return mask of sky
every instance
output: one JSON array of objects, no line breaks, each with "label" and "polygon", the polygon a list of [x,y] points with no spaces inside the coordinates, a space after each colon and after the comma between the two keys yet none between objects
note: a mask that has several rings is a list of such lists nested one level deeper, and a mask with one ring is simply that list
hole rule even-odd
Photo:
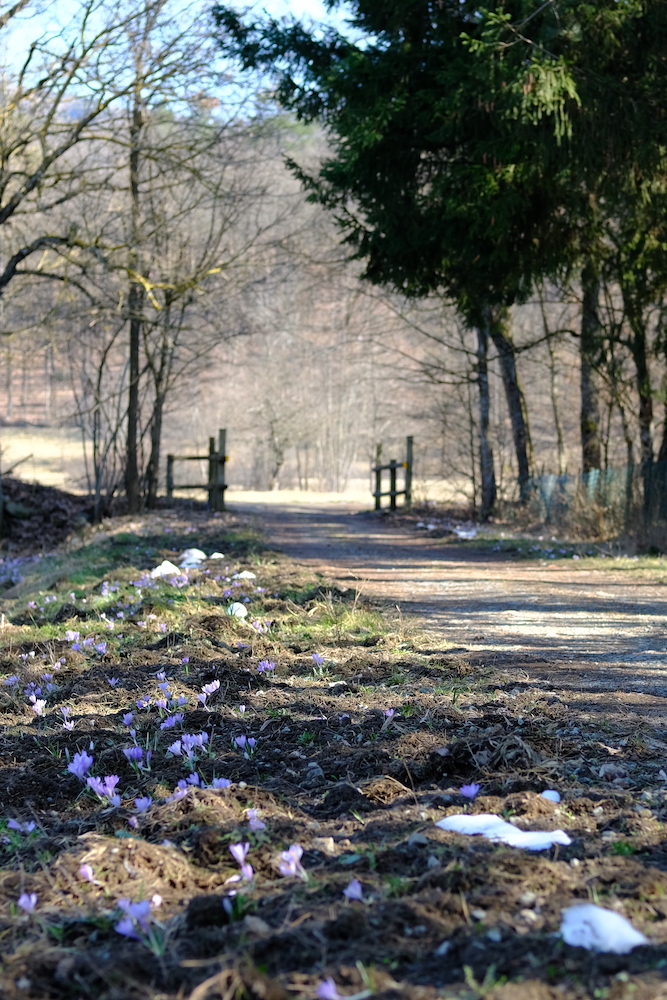
[{"label": "sky", "polygon": [[[10,22],[4,39],[10,52],[17,52],[42,32],[55,30],[59,22],[66,22],[78,8],[77,0],[34,0],[27,8]],[[271,16],[279,17],[291,14],[299,18],[311,18],[316,21],[341,24],[342,20],[340,13],[332,14],[327,11],[323,0],[257,0],[253,3],[249,0],[230,0],[230,5],[242,10],[248,8],[258,13],[265,9]],[[207,7],[214,5],[212,0],[201,5]],[[183,6],[189,1],[183,0]]]},{"label": "sky", "polygon": [[[0,34],[0,62],[16,73],[19,69],[31,43],[45,35],[57,35],[60,25],[68,24],[79,8],[80,0],[32,0],[27,8],[14,17]],[[228,0],[229,4],[241,11],[250,10],[256,15],[260,15],[265,11],[271,16],[276,18],[292,15],[300,19],[335,25],[345,31],[345,13],[343,8],[332,13],[327,11],[324,0]],[[215,0],[174,0],[177,7],[186,7],[193,3],[204,11],[209,11]],[[0,0],[0,11],[5,10],[9,0]]]}]

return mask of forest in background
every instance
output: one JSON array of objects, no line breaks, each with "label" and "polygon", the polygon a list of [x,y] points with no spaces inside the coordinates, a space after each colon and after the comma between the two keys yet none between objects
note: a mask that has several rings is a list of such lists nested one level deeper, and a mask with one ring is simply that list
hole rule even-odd
[{"label": "forest in background", "polygon": [[[417,480],[448,480],[453,498],[470,499],[484,517],[501,501],[525,500],[536,477],[628,465],[641,469],[665,456],[664,163],[646,142],[629,161],[623,143],[604,149],[605,170],[583,158],[578,127],[591,131],[604,109],[573,57],[585,4],[557,4],[564,19],[555,53],[529,67],[503,60],[514,101],[493,117],[483,106],[470,134],[433,102],[429,113],[449,123],[424,175],[402,177],[410,214],[393,211],[391,198],[345,174],[346,113],[359,120],[360,108],[339,92],[329,111],[313,99],[332,86],[316,59],[304,72],[299,36],[287,22],[254,25],[255,63],[268,73],[277,46],[292,31],[292,64],[270,91],[265,78],[240,73],[249,37],[234,15],[217,7],[217,28],[207,4],[155,0],[109,3],[83,0],[58,37],[39,37],[19,60],[14,52],[4,69],[0,147],[1,302],[0,397],[5,442],[16,425],[77,428],[85,461],[73,486],[91,491],[100,515],[124,492],[132,509],[153,505],[164,484],[165,454],[200,451],[219,426],[228,428],[231,482],[256,490],[295,486],[337,491],[366,476],[378,442],[400,453],[406,433],[417,438]],[[476,30],[487,46],[465,50],[478,75],[495,59],[510,14],[531,16],[533,51],[550,25],[536,4],[518,4],[497,23],[464,4],[426,4],[427,28],[411,3],[388,28],[386,4],[356,4],[356,29],[369,33],[363,46],[327,35],[317,43],[353,79],[352,54],[395,68],[401,41],[412,27],[424,52],[446,54],[464,30]],[[663,68],[650,54],[640,72],[636,52],[651,25],[660,37],[662,4],[600,5],[587,44],[605,42],[596,73],[623,65],[636,88]],[[562,217],[567,173],[571,220],[541,240],[522,246],[510,208],[510,153],[516,175],[528,148],[555,193],[538,212],[536,176],[523,176],[521,224],[543,226]],[[406,121],[397,114],[365,149],[368,163],[389,187]],[[478,173],[456,174],[455,144],[465,140],[484,165],[483,190]],[[2,31],[38,9],[26,0],[0,6]],[[462,176],[476,197],[476,230],[460,204],[450,206]],[[479,80],[451,78],[452,96],[468,95],[469,107],[479,107]],[[385,91],[363,96],[364,129],[385,110]],[[429,189],[450,235],[433,237],[433,211],[418,200]],[[409,149],[416,148],[420,122],[409,75],[402,75],[414,128]],[[372,237],[386,227],[394,243],[379,265]],[[499,265],[499,249],[521,261],[510,274]],[[581,210],[596,182],[594,221]],[[373,217],[368,206],[384,200],[384,217]],[[306,83],[290,95],[296,66]]]}]

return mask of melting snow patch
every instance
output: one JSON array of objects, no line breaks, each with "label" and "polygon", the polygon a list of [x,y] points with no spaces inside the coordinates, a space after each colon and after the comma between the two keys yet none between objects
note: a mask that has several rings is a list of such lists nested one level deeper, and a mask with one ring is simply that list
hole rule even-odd
[{"label": "melting snow patch", "polygon": [[558,803],[561,801],[561,796],[559,792],[555,790],[548,789],[541,793],[541,797],[553,802]]},{"label": "melting snow patch", "polygon": [[569,845],[572,841],[563,830],[547,831],[522,831],[494,814],[471,815],[459,814],[440,819],[435,825],[442,829],[467,835],[483,835],[490,840],[529,850],[544,850],[556,844]]},{"label": "melting snow patch", "polygon": [[193,568],[198,566],[207,559],[206,553],[199,549],[195,548],[189,548],[184,551],[181,556],[180,563],[181,568]]},{"label": "melting snow patch", "polygon": [[175,575],[176,576],[180,576],[181,572],[180,568],[174,565],[171,561],[166,560],[154,568],[150,573],[151,578],[156,578]]},{"label": "melting snow patch", "polygon": [[471,528],[467,529],[454,527],[456,528],[452,529],[459,539],[466,540],[471,540],[475,538],[477,534],[478,530],[477,528]]},{"label": "melting snow patch", "polygon": [[560,931],[565,942],[571,946],[582,947],[590,951],[622,954],[626,954],[637,946],[650,943],[644,935],[635,929],[627,919],[615,912],[590,903],[583,903],[574,905],[563,910]]},{"label": "melting snow patch", "polygon": [[239,618],[243,618],[247,617],[248,612],[246,607],[239,602],[233,602],[227,607],[226,612],[228,615]]},{"label": "melting snow patch", "polygon": [[233,578],[240,579],[245,579],[250,580],[256,578],[256,574],[250,571],[244,571],[233,574]]}]

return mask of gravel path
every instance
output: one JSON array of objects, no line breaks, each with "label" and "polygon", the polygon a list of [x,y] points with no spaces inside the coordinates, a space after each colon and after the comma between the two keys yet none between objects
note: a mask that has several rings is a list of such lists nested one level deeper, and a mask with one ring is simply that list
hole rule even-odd
[{"label": "gravel path", "polygon": [[300,563],[348,586],[356,585],[363,594],[399,607],[403,614],[418,616],[430,631],[442,638],[442,647],[466,652],[474,661],[494,665],[518,684],[569,692],[568,701],[577,701],[577,709],[626,717],[629,724],[641,719],[667,729],[667,587],[626,572],[579,568],[571,560],[542,564],[452,545],[392,526],[352,505],[260,504],[232,505],[235,510],[258,515],[272,544]]}]

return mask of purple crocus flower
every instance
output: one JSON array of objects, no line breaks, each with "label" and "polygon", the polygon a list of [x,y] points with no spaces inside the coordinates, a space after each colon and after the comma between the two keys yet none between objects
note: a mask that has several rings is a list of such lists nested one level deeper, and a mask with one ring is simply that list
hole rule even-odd
[{"label": "purple crocus flower", "polygon": [[124,748],[123,752],[127,759],[131,762],[140,762],[143,757],[143,749],[140,747],[135,745],[135,746],[128,748]]},{"label": "purple crocus flower", "polygon": [[115,775],[107,775],[104,779],[105,794],[110,797],[114,794],[117,785],[119,781],[119,776]]},{"label": "purple crocus flower", "polygon": [[24,823],[11,818],[7,822],[8,829],[22,833],[32,833],[36,828],[36,823],[33,821],[28,821]]},{"label": "purple crocus flower", "polygon": [[172,802],[177,801],[182,798],[187,794],[187,787],[184,782],[182,786],[179,782],[171,796],[166,799],[167,802]]},{"label": "purple crocus flower", "polygon": [[345,1000],[345,997],[338,992],[335,982],[330,976],[328,978],[320,982],[317,988],[316,994],[319,1000]]},{"label": "purple crocus flower", "polygon": [[136,808],[139,813],[145,813],[149,809],[151,805],[153,800],[149,795],[145,797],[139,797],[135,798],[134,802]]},{"label": "purple crocus flower", "polygon": [[150,914],[151,905],[149,900],[144,900],[134,903],[127,899],[121,899],[118,904],[127,914],[143,926],[147,928],[147,921]]},{"label": "purple crocus flower", "polygon": [[459,789],[459,793],[465,797],[470,799],[474,799],[480,791],[481,785],[476,783],[471,783],[463,785]]},{"label": "purple crocus flower", "polygon": [[160,728],[161,729],[171,728],[183,722],[184,718],[184,713],[176,713],[175,715],[169,716],[161,723]]},{"label": "purple crocus flower", "polygon": [[216,789],[220,789],[228,787],[231,785],[231,781],[228,779],[220,777],[222,778],[214,778],[211,783],[211,788]]},{"label": "purple crocus flower", "polygon": [[129,712],[124,715],[122,720],[124,725],[131,727],[133,723],[134,719],[133,713]]},{"label": "purple crocus flower", "polygon": [[105,788],[103,780],[101,778],[94,776],[89,776],[86,781],[87,785],[101,798],[105,797]]},{"label": "purple crocus flower", "polygon": [[257,831],[265,829],[266,824],[258,818],[258,809],[250,809],[246,811],[250,830]]},{"label": "purple crocus flower", "polygon": [[254,873],[253,867],[245,861],[247,855],[251,845],[247,842],[230,845],[229,850],[232,855],[239,865],[241,872],[241,877],[249,881],[253,879]]},{"label": "purple crocus flower", "polygon": [[250,849],[250,842],[240,843],[230,845],[229,849],[235,861],[241,866],[245,863],[246,857]]},{"label": "purple crocus flower", "polygon": [[68,766],[67,770],[75,775],[81,780],[85,780],[88,771],[94,762],[94,758],[84,751],[75,754],[73,759]]},{"label": "purple crocus flower", "polygon": [[321,654],[317,653],[313,653],[312,658],[314,662],[317,667],[321,667],[325,661],[325,657]]},{"label": "purple crocus flower", "polygon": [[17,905],[27,913],[32,913],[35,909],[38,899],[38,895],[35,893],[22,893],[17,900]]},{"label": "purple crocus flower", "polygon": [[87,778],[87,785],[101,798],[108,798],[114,806],[119,806],[121,801],[119,796],[115,795],[115,789],[120,779],[117,775],[109,775],[102,779],[98,777],[91,776]]},{"label": "purple crocus flower", "polygon": [[149,926],[148,922],[151,915],[151,901],[145,900],[133,904],[129,899],[120,899],[118,902],[119,907],[124,911],[125,915],[115,926],[115,929],[118,933],[128,937],[138,939],[137,927],[144,932],[149,932]]},{"label": "purple crocus flower", "polygon": [[307,881],[308,876],[301,863],[301,858],[303,854],[303,848],[298,844],[293,844],[287,851],[281,852],[281,862],[279,868],[280,873],[285,876],[297,876]]},{"label": "purple crocus flower", "polygon": [[202,746],[207,743],[209,738],[208,733],[203,731],[198,734],[189,734],[187,733],[183,734],[182,739],[183,745],[188,749],[204,747]]},{"label": "purple crocus flower", "polygon": [[118,678],[114,677],[110,677],[112,678],[107,678],[107,682],[111,687],[115,687],[118,683]]},{"label": "purple crocus flower", "polygon": [[363,898],[363,890],[360,882],[356,879],[352,879],[348,886],[343,890],[343,894],[348,899],[361,901]]},{"label": "purple crocus flower", "polygon": [[243,755],[247,760],[251,757],[256,745],[256,740],[244,734],[239,736],[235,737],[234,743],[243,751]]},{"label": "purple crocus flower", "polygon": [[138,940],[140,939],[136,931],[134,921],[129,917],[124,917],[115,924],[114,928],[116,932],[124,936]]},{"label": "purple crocus flower", "polygon": [[79,869],[79,873],[82,878],[92,884],[98,885],[102,884],[94,878],[94,871],[91,865],[87,864],[83,864]]},{"label": "purple crocus flower", "polygon": [[274,671],[276,666],[274,662],[266,660],[263,660],[258,663],[257,668],[257,672],[267,672]]}]

